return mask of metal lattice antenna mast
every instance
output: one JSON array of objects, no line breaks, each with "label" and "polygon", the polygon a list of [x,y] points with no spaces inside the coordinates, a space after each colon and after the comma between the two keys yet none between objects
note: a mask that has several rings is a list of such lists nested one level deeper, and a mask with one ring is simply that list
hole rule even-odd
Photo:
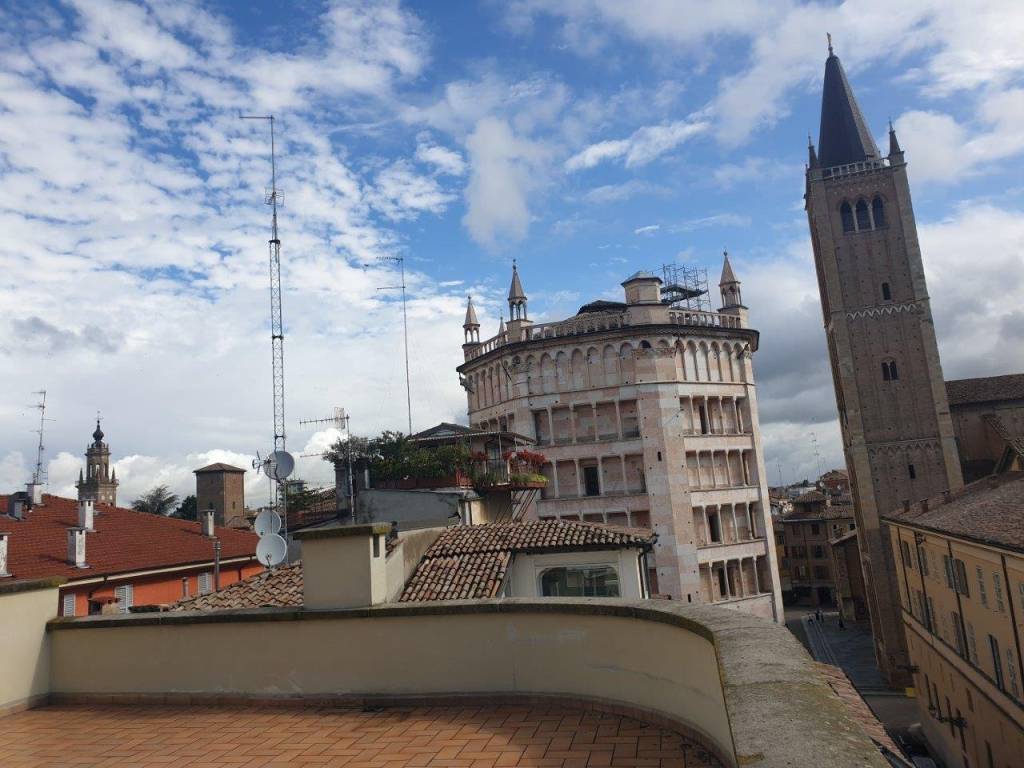
[{"label": "metal lattice antenna mast", "polygon": [[274,116],[241,115],[241,119],[266,120],[270,124],[272,184],[265,198],[265,202],[272,207],[272,237],[269,241],[269,258],[271,318],[273,398],[274,442],[274,451],[284,451],[286,447],[285,414],[284,405],[284,360],[283,349],[284,335],[282,311],[280,258],[281,244],[278,231],[278,206],[281,196],[276,187],[276,156]]},{"label": "metal lattice antenna mast", "polygon": [[32,484],[42,484],[44,480],[45,472],[43,468],[44,440],[44,425],[46,421],[53,421],[45,418],[46,400],[46,389],[32,393],[41,396],[40,401],[32,406],[40,411],[40,416],[39,427],[36,431],[39,437],[37,451],[37,458],[36,467],[33,476]]},{"label": "metal lattice antenna mast", "polygon": [[[349,502],[349,513],[354,517],[355,513],[354,500],[354,487],[352,471],[352,452],[350,422],[350,416],[346,413],[344,408],[335,407],[333,415],[327,418],[300,420],[299,425],[330,424],[340,430],[344,429],[346,436],[347,480],[347,486],[346,491]],[[311,456],[323,457],[325,452],[313,454],[300,454],[304,457]]]},{"label": "metal lattice antenna mast", "polygon": [[405,367],[407,398],[408,434],[413,434],[411,411],[411,396],[407,316],[406,285],[404,273],[404,256],[380,256],[378,260],[397,262],[400,268],[400,284],[395,286],[386,286],[380,287],[376,290],[401,290],[403,320]]}]

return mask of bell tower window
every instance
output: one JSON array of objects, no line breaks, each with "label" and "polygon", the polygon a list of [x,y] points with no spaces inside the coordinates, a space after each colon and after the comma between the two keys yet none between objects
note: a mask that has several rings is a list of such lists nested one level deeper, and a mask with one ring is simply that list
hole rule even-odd
[{"label": "bell tower window", "polygon": [[881,291],[883,300],[887,301],[891,301],[892,298],[891,293],[890,284],[887,282],[882,282],[881,285]]},{"label": "bell tower window", "polygon": [[899,378],[897,365],[894,360],[886,360],[881,363],[883,381],[897,381]]},{"label": "bell tower window", "polygon": [[853,211],[849,203],[847,202],[843,202],[840,208],[840,212],[842,221],[843,232],[848,233],[856,231],[854,220]]},{"label": "bell tower window", "polygon": [[856,219],[857,231],[866,231],[871,229],[871,222],[867,203],[862,199],[856,203]]},{"label": "bell tower window", "polygon": [[873,223],[875,229],[881,228],[886,226],[885,214],[883,200],[877,196],[873,199],[871,208]]}]

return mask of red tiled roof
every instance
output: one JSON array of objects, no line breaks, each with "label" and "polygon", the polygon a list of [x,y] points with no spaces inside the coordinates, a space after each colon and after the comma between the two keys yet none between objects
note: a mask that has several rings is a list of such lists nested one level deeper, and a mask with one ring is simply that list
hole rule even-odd
[{"label": "red tiled roof", "polygon": [[223,463],[214,463],[192,471],[196,474],[211,472],[221,472],[246,473],[246,469]]},{"label": "red tiled roof", "polygon": [[[80,569],[67,562],[67,529],[78,525],[78,501],[51,495],[43,495],[43,504],[33,507],[21,521],[6,516],[10,497],[0,497],[0,530],[11,533],[8,543],[8,570],[15,579],[63,576],[70,580],[183,565],[207,563],[213,560],[212,541],[201,534],[200,524],[96,503],[95,531],[86,534],[86,562],[90,568]],[[254,557],[258,537],[251,532],[218,526],[215,533],[221,542],[221,558]]]},{"label": "red tiled roof", "polygon": [[953,406],[1007,400],[1019,400],[1024,399],[1024,374],[1012,374],[999,376],[975,378],[949,381],[945,382],[949,404]]},{"label": "red tiled roof", "polygon": [[196,596],[179,601],[174,607],[174,611],[232,609],[272,607],[299,607],[303,605],[303,570],[300,562],[275,568],[234,583],[217,592]]},{"label": "red tiled roof", "polygon": [[911,765],[903,759],[903,752],[895,743],[841,668],[820,662],[814,662],[813,666],[837,695],[850,717],[879,748],[887,750],[902,761],[892,765]]},{"label": "red tiled roof", "polygon": [[893,512],[882,517],[897,523],[904,523],[962,538],[974,540],[1000,547],[1024,551],[1024,472],[1015,471],[980,479],[950,494],[948,500],[940,496],[928,499],[927,510],[920,502],[912,505],[908,511]]},{"label": "red tiled roof", "polygon": [[624,528],[566,520],[545,520],[527,522],[453,527],[445,530],[429,549],[401,595],[400,602],[418,601],[491,598],[497,596],[514,554],[518,552],[526,553],[610,549],[650,546],[655,537],[649,530]]}]

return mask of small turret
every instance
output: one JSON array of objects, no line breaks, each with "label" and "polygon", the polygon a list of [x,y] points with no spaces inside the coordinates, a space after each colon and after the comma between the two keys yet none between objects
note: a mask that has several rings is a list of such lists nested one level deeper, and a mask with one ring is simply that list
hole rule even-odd
[{"label": "small turret", "polygon": [[903,152],[899,144],[892,121],[890,119],[889,126],[889,151],[888,156],[890,161],[897,160],[902,160]]},{"label": "small turret", "polygon": [[808,169],[815,169],[819,167],[819,163],[817,155],[811,136],[808,134]]},{"label": "small turret", "polygon": [[516,260],[513,260],[513,271],[511,283],[508,295],[508,300],[510,312],[510,320],[527,320],[527,298],[523,289],[517,268]]},{"label": "small turret", "polygon": [[500,318],[497,336],[500,339],[504,341],[506,337],[506,328],[503,316],[503,314]]},{"label": "small turret", "polygon": [[472,300],[472,296],[467,296],[467,305],[465,319],[463,326],[464,330],[464,345],[479,344],[479,330],[480,326]]},{"label": "small turret", "polygon": [[728,251],[723,251],[723,267],[719,285],[722,303],[720,313],[739,315],[744,326],[747,308],[742,302],[741,283],[736,277],[731,266]]}]

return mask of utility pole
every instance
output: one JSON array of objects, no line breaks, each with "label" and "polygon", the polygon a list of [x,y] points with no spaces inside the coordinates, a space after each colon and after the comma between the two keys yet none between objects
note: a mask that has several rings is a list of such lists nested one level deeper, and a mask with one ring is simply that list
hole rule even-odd
[{"label": "utility pole", "polygon": [[408,431],[409,436],[413,433],[411,411],[411,395],[409,361],[407,310],[406,285],[404,270],[404,256],[380,256],[377,260],[396,262],[400,269],[400,285],[378,287],[377,291],[392,290],[400,290],[402,306],[404,339],[405,372],[407,397]]}]

